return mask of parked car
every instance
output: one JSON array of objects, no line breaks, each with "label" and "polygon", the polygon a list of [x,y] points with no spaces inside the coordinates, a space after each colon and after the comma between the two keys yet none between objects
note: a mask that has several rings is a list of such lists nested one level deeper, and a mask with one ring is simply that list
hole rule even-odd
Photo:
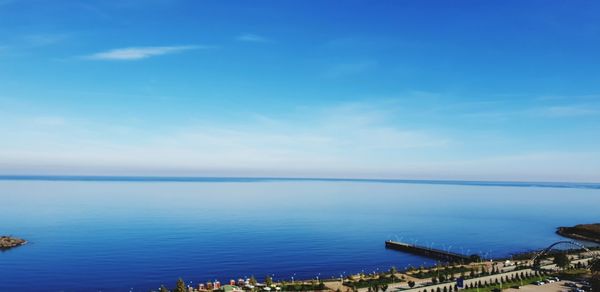
[{"label": "parked car", "polygon": [[575,283],[571,282],[568,282],[564,284],[564,286],[573,288],[577,288],[577,285]]},{"label": "parked car", "polygon": [[538,286],[544,285],[546,283],[542,281],[536,281],[534,284]]},{"label": "parked car", "polygon": [[591,284],[589,282],[585,281],[581,280],[583,281],[579,281],[579,284],[588,286]]}]

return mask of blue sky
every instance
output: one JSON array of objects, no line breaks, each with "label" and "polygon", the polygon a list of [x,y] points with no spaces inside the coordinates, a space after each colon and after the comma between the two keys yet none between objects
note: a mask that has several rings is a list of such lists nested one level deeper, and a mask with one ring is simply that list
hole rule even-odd
[{"label": "blue sky", "polygon": [[0,174],[65,174],[354,177],[497,180],[600,181],[600,18],[600,3],[593,1],[170,1],[162,0],[78,1],[0,0]]}]

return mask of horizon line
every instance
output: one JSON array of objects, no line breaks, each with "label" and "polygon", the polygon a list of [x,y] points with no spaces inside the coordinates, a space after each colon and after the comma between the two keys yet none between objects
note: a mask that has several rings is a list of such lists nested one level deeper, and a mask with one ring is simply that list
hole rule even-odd
[{"label": "horizon line", "polygon": [[113,182],[124,182],[128,181],[133,182],[256,182],[279,181],[301,181],[360,182],[398,183],[409,184],[427,184],[450,185],[483,186],[514,187],[531,187],[564,188],[600,189],[600,182],[566,182],[544,181],[523,181],[467,180],[425,179],[357,178],[312,177],[272,177],[266,176],[262,177],[244,176],[159,176],[127,175],[68,175],[2,174],[0,177],[0,181],[14,180],[23,181],[80,181]]}]

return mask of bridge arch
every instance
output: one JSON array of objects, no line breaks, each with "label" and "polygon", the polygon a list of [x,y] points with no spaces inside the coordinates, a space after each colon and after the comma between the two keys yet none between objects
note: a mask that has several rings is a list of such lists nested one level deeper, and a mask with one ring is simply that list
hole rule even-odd
[{"label": "bridge arch", "polygon": [[590,252],[592,253],[592,257],[597,257],[598,253],[593,251],[589,249],[579,242],[566,240],[561,240],[563,241],[558,241],[553,243],[549,246],[538,253],[532,259],[535,266],[539,263],[540,258],[546,255],[556,246],[562,244],[567,244],[579,247],[579,248],[584,250],[586,252]]}]

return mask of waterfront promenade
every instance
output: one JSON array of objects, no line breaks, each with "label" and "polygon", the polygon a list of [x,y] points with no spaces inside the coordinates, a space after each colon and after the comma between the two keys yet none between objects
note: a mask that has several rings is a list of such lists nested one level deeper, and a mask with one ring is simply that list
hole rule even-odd
[{"label": "waterfront promenade", "polygon": [[[436,290],[438,287],[443,290],[445,286],[449,292],[450,287],[454,287],[456,281],[436,284],[432,284],[430,278],[422,279],[411,277],[407,280],[415,281],[415,287],[410,288],[407,282],[401,282],[388,285],[388,291],[399,291],[399,290],[407,292],[422,292]],[[496,280],[500,281],[506,277],[510,278],[522,273],[532,273],[535,271],[530,268],[525,268],[527,269],[512,270],[492,275],[487,275],[464,280],[464,284],[467,286],[472,284],[474,285],[479,282],[495,282]],[[571,264],[582,263],[587,264],[592,258],[583,258],[585,259],[573,260]],[[545,269],[553,269],[557,267],[553,264],[548,264],[541,267]],[[356,290],[359,292],[364,292],[368,291],[368,288],[361,288]],[[402,275],[407,276],[403,274],[397,274],[400,276]],[[344,291],[346,290],[342,289],[340,290]]]}]

